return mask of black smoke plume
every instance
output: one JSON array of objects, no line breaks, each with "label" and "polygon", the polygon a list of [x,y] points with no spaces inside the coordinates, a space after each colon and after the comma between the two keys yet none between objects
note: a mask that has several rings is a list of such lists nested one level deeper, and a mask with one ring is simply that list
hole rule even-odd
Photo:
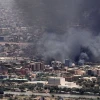
[{"label": "black smoke plume", "polygon": [[100,35],[99,37],[100,29],[100,0],[15,0],[16,4],[22,13],[21,12],[21,16],[23,16],[23,19],[25,24],[33,27],[33,35],[35,30],[40,30],[41,37],[37,41],[37,43],[35,42],[32,43],[35,45],[34,50],[35,51],[31,50],[31,54],[41,54],[45,59],[49,57],[54,58],[59,60],[63,60],[67,58],[74,60],[78,57],[78,60],[81,52],[83,52],[82,49],[83,48],[89,57],[89,60],[92,61],[100,61]]}]

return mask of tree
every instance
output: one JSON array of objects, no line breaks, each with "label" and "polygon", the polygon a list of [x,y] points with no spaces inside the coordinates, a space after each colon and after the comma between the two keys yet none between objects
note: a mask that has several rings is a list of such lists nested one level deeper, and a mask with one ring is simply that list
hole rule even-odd
[{"label": "tree", "polygon": [[54,95],[52,94],[53,99],[54,97]]},{"label": "tree", "polygon": [[36,85],[29,85],[29,87],[27,87],[31,90],[34,90],[35,86]]},{"label": "tree", "polygon": [[20,90],[24,90],[25,88],[25,86],[23,85],[19,87]]},{"label": "tree", "polygon": [[3,97],[2,93],[1,95],[0,93],[0,99],[4,98]]},{"label": "tree", "polygon": [[66,92],[67,90],[67,88],[65,87],[61,90]]},{"label": "tree", "polygon": [[79,90],[79,91],[82,96],[84,94],[84,90],[82,89]]},{"label": "tree", "polygon": [[33,94],[31,96],[32,98],[36,98],[37,96]]},{"label": "tree", "polygon": [[100,97],[97,97],[97,100],[100,100]]},{"label": "tree", "polygon": [[11,97],[10,96],[8,100],[15,100]]},{"label": "tree", "polygon": [[2,94],[3,96],[4,92],[3,89],[4,91],[3,87],[0,87],[0,94]]},{"label": "tree", "polygon": [[51,100],[52,100],[53,97],[54,99],[54,95],[52,93],[51,98]]}]

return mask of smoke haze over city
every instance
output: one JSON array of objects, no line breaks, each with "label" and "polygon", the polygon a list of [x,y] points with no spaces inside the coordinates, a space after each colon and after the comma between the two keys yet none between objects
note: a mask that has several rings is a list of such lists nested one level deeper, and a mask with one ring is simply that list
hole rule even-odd
[{"label": "smoke haze over city", "polygon": [[[99,9],[100,1],[98,0],[0,0],[0,3],[3,8],[7,12],[6,15],[5,15],[4,11],[0,11],[0,18],[5,16],[5,18],[6,18],[5,22],[2,22],[3,24],[6,23],[9,25],[15,26],[18,25],[22,26],[27,25],[25,26],[30,26],[34,29],[32,34],[38,34],[39,38],[34,42],[33,43],[33,47],[30,51],[29,55],[41,55],[45,59],[49,58],[48,57],[63,61],[63,60],[67,58],[69,59],[76,60],[78,57],[78,61],[81,58],[90,61],[100,61],[100,18],[100,7]],[[88,60],[84,58],[88,56]],[[82,54],[80,54],[84,52],[85,56]],[[6,4],[5,1],[9,1]],[[83,58],[79,56],[84,56]]]}]

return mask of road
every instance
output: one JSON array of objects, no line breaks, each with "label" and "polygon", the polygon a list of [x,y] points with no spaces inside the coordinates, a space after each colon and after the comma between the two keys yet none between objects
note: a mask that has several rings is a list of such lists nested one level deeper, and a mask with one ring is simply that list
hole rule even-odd
[{"label": "road", "polygon": [[51,95],[65,97],[66,98],[70,97],[77,98],[81,97],[86,98],[96,98],[100,96],[96,96],[86,95],[78,95],[64,94],[55,94],[43,93],[39,93],[25,92],[4,92],[4,94],[8,94],[21,95],[30,95],[34,94],[32,95],[43,96],[51,96]]}]

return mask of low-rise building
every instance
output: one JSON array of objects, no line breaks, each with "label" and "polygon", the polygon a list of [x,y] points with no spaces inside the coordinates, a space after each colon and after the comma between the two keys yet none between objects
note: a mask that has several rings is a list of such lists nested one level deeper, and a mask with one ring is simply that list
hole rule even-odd
[{"label": "low-rise building", "polygon": [[48,82],[49,85],[65,85],[65,78],[61,77],[49,77]]},{"label": "low-rise building", "polygon": [[91,80],[89,81],[97,80],[97,78],[95,77],[83,77],[84,80]]},{"label": "low-rise building", "polygon": [[78,69],[76,70],[75,71],[75,75],[84,75],[86,72],[84,70]]},{"label": "low-rise building", "polygon": [[46,81],[29,81],[25,83],[28,84],[34,84],[40,86],[44,86],[48,84],[48,82]]},{"label": "low-rise building", "polygon": [[0,75],[0,80],[5,79],[9,79],[9,76],[7,75]]},{"label": "low-rise building", "polygon": [[82,76],[80,75],[73,75],[72,80],[72,81],[76,81],[80,79]]},{"label": "low-rise building", "polygon": [[64,87],[69,88],[80,88],[82,87],[73,82],[67,82],[66,80],[65,85],[60,85],[57,87],[62,88],[66,88]]}]

